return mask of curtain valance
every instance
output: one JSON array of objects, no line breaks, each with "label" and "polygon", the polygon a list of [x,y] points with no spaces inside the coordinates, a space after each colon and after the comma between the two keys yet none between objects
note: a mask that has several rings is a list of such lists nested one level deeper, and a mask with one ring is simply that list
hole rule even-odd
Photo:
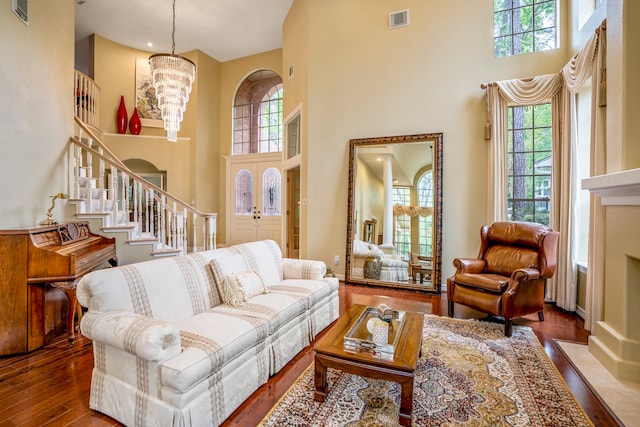
[{"label": "curtain valance", "polygon": [[584,84],[592,76],[592,69],[597,52],[600,37],[600,32],[596,31],[590,38],[581,50],[577,52],[567,64],[563,68],[561,72],[568,90],[573,93],[579,92]]},{"label": "curtain valance", "polygon": [[500,90],[500,94],[509,104],[526,105],[534,105],[549,102],[558,92],[562,85],[562,79],[560,74],[549,74],[525,79],[517,79],[500,81],[496,83]]},{"label": "curtain valance", "polygon": [[429,216],[433,214],[433,208],[429,207],[410,206],[398,205],[393,205],[393,214],[397,216],[402,215],[407,215],[411,217],[415,217],[420,216],[424,217]]}]

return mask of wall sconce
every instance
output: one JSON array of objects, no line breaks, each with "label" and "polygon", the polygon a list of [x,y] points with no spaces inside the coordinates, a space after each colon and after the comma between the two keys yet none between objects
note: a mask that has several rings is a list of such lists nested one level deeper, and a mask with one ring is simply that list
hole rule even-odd
[{"label": "wall sconce", "polygon": [[70,198],[69,197],[69,196],[63,193],[59,193],[57,194],[49,197],[52,197],[52,202],[51,206],[47,211],[47,219],[43,220],[40,224],[41,225],[54,225],[58,224],[58,221],[52,218],[52,210],[54,209],[55,205],[55,200],[59,198],[66,199]]}]

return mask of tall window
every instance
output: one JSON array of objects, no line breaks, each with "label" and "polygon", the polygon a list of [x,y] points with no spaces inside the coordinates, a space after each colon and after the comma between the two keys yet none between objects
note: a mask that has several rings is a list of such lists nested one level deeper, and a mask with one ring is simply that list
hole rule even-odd
[{"label": "tall window", "polygon": [[[591,157],[590,153],[591,141],[591,110],[592,104],[591,83],[591,79],[585,83],[582,89],[578,94],[577,99],[576,117],[577,121],[576,125],[577,133],[576,137],[577,143],[576,157],[577,175],[577,180],[581,181],[586,178],[590,177],[590,163]],[[574,259],[586,267],[588,258],[589,238],[590,200],[590,195],[589,191],[585,189],[580,189],[575,196],[576,222],[574,229],[577,234],[577,239],[576,252],[574,255]]]},{"label": "tall window", "polygon": [[282,79],[275,72],[268,70],[259,70],[248,76],[242,83],[237,91],[233,109],[233,155],[275,152],[282,151],[283,103],[283,92]]},{"label": "tall window", "polygon": [[508,120],[508,219],[515,221],[530,221],[549,225],[550,213],[550,201],[552,161],[552,121],[551,104],[543,104],[535,106],[509,107]]},{"label": "tall window", "polygon": [[494,51],[495,57],[500,57],[553,49],[557,48],[557,11],[556,0],[494,0]]},{"label": "tall window", "polygon": [[[411,246],[411,219],[408,215],[404,214],[395,216],[394,233],[394,253],[400,256],[401,259],[408,259]],[[393,187],[393,204],[395,205],[410,206],[410,187]]]},{"label": "tall window", "polygon": [[[418,246],[419,254],[427,256],[432,256],[433,235],[433,214],[428,216],[419,216],[418,223],[418,234],[419,242]],[[418,205],[421,207],[428,207],[433,208],[433,176],[432,171],[427,171],[419,178],[417,190],[418,198]]]},{"label": "tall window", "polygon": [[259,115],[259,125],[260,129],[259,136],[259,143],[260,147],[259,152],[263,153],[270,152],[277,152],[282,151],[283,100],[282,95],[284,91],[281,84],[271,88],[262,101],[259,106],[260,110]]}]

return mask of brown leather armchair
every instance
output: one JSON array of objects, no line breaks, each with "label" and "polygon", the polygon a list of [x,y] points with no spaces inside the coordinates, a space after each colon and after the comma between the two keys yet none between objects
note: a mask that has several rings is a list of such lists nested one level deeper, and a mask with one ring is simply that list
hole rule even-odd
[{"label": "brown leather armchair", "polygon": [[454,314],[454,303],[462,304],[495,316],[502,316],[505,321],[505,336],[511,336],[512,319],[537,312],[539,319],[543,322],[544,296],[546,279],[552,277],[556,268],[556,256],[559,233],[541,224],[526,222],[496,222],[490,226],[486,225],[481,228],[481,246],[477,259],[463,258],[454,259],[453,264],[456,268],[455,274],[447,279],[448,313],[451,318]]}]

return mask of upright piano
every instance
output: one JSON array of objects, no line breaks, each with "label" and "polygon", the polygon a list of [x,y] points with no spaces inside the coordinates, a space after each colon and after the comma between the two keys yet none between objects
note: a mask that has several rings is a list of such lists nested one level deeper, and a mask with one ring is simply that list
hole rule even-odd
[{"label": "upright piano", "polygon": [[[57,325],[52,325],[51,310],[46,309],[52,294],[59,289],[63,291],[69,301],[66,322],[69,344],[73,345],[75,329],[76,300],[75,291],[77,280],[87,273],[97,268],[117,264],[115,239],[92,233],[86,220],[49,226],[25,227],[0,230],[0,356],[4,355],[28,352],[43,346],[51,339]],[[63,315],[59,314],[59,319],[63,320]]]}]

